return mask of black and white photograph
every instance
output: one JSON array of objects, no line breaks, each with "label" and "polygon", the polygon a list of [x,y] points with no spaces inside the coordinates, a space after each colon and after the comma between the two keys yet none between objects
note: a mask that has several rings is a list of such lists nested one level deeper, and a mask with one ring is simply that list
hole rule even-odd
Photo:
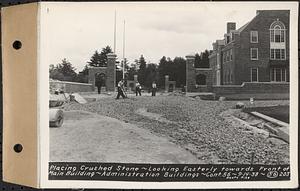
[{"label": "black and white photograph", "polygon": [[[291,94],[292,68],[299,63],[291,62],[291,43],[292,39],[290,30],[292,26],[290,9],[286,8],[284,2],[236,3],[170,2],[107,3],[46,3],[42,10],[43,50],[49,69],[49,176],[57,180],[61,176],[76,180],[74,177],[84,176],[83,180],[91,180],[95,177],[122,176],[156,177],[157,173],[171,181],[173,177],[184,177],[186,181],[197,181],[197,177],[203,176],[215,180],[219,177],[231,176],[223,181],[230,180],[247,181],[266,172],[269,180],[290,180],[291,148],[291,132],[295,132],[296,124],[291,125],[290,120]],[[134,174],[132,165],[142,171],[147,169],[143,176]],[[104,175],[96,172],[98,170],[104,171]],[[117,173],[123,170],[127,171],[121,175]],[[76,167],[78,171],[69,170]],[[67,173],[62,175],[60,171]]]}]

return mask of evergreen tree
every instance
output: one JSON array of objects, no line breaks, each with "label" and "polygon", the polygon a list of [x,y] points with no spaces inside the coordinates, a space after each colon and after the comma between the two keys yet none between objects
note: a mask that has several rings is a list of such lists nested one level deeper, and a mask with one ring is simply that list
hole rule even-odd
[{"label": "evergreen tree", "polygon": [[138,62],[139,66],[138,75],[138,80],[141,85],[145,85],[146,79],[146,62],[143,56],[144,55],[141,55]]},{"label": "evergreen tree", "polygon": [[206,50],[202,53],[202,67],[205,68],[209,68],[210,67],[209,64],[209,52],[210,51]]},{"label": "evergreen tree", "polygon": [[101,61],[100,56],[100,55],[98,51],[96,50],[92,56],[90,60],[91,61],[86,62],[90,65],[89,66],[95,67],[99,67],[101,64],[100,59]]},{"label": "evergreen tree", "polygon": [[61,63],[57,64],[56,66],[52,65],[50,65],[49,71],[50,75],[49,73],[50,78],[59,80],[64,81],[76,81],[77,73],[74,71],[76,70],[69,61],[65,58],[64,58]]},{"label": "evergreen tree", "polygon": [[131,66],[129,66],[127,75],[127,79],[129,80],[133,80],[134,79],[134,75],[137,75],[138,74],[137,65],[135,64],[131,64]]},{"label": "evergreen tree", "polygon": [[186,60],[184,58],[180,57],[175,57],[173,61],[173,62],[175,66],[174,73],[175,71],[174,75],[173,79],[174,78],[176,82],[176,86],[179,87],[185,86],[186,82]]},{"label": "evergreen tree", "polygon": [[196,54],[195,57],[195,67],[198,68],[207,68],[211,67],[209,65],[209,51],[207,50],[203,51],[205,52],[201,52],[200,56],[197,52]]},{"label": "evergreen tree", "polygon": [[167,75],[168,71],[167,70],[167,64],[168,62],[165,56],[163,56],[160,60],[158,68],[158,77],[159,75],[158,83],[160,86],[164,86],[165,82],[164,84],[165,77],[163,76]]},{"label": "evergreen tree", "polygon": [[112,53],[112,48],[111,50],[110,46],[106,46],[105,48],[102,48],[102,51],[100,53],[96,50],[94,54],[92,56],[90,60],[90,61],[86,62],[90,65],[88,66],[97,67],[106,67],[107,65],[107,55],[108,53]]},{"label": "evergreen tree", "polygon": [[158,78],[157,73],[157,65],[152,63],[151,64],[147,64],[146,71],[146,79],[145,86],[149,88],[152,86],[152,82],[154,81],[156,82]]},{"label": "evergreen tree", "polygon": [[195,56],[195,68],[201,68],[201,63],[202,61],[200,56],[199,53],[196,53]]},{"label": "evergreen tree", "polygon": [[84,83],[88,83],[88,78],[89,70],[88,65],[85,65],[85,66],[82,71],[79,72],[77,76],[77,82]]}]

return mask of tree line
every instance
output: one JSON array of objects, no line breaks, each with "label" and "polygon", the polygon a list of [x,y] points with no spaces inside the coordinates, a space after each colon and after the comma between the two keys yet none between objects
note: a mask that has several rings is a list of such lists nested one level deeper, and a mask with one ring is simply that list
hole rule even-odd
[{"label": "tree line", "polygon": [[[172,59],[169,57],[163,56],[159,61],[159,63],[147,63],[143,55],[142,55],[132,63],[128,63],[126,59],[122,61],[117,61],[116,72],[116,83],[122,79],[122,68],[124,64],[125,70],[125,80],[134,80],[134,75],[138,75],[138,80],[142,86],[147,88],[151,87],[152,82],[155,81],[159,86],[163,87],[165,80],[165,75],[169,75],[169,80],[176,81],[176,86],[181,87],[185,85],[186,77],[186,59],[182,57],[176,57]],[[90,59],[82,70],[77,73],[75,68],[65,57],[59,64],[55,65],[50,65],[49,72],[50,78],[63,81],[68,81],[84,83],[88,83],[88,67],[107,67],[107,54],[112,52],[111,47],[107,46],[103,48],[100,53],[97,49],[90,58]],[[198,53],[195,54],[195,67],[200,68],[209,68],[209,51],[205,50],[204,52]]]}]

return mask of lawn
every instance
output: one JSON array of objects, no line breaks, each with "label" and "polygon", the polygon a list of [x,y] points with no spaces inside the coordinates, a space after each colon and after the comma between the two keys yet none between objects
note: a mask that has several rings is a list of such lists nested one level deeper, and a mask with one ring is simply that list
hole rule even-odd
[{"label": "lawn", "polygon": [[289,105],[277,105],[279,106],[262,107],[258,107],[246,108],[242,111],[249,113],[255,111],[263,114],[274,118],[284,122],[289,123]]}]

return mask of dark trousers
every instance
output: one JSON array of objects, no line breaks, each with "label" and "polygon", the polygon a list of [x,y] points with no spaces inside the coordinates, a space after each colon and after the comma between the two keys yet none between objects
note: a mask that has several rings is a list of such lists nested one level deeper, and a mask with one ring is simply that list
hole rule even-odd
[{"label": "dark trousers", "polygon": [[152,96],[156,96],[156,88],[152,88]]},{"label": "dark trousers", "polygon": [[124,100],[125,96],[121,88],[119,86],[118,88],[118,92],[116,100],[117,98],[118,100],[120,96],[122,96]]},{"label": "dark trousers", "polygon": [[138,93],[141,97],[141,89],[140,88],[136,88],[136,96],[138,96]]},{"label": "dark trousers", "polygon": [[101,86],[97,86],[98,94],[102,93],[101,92]]}]

